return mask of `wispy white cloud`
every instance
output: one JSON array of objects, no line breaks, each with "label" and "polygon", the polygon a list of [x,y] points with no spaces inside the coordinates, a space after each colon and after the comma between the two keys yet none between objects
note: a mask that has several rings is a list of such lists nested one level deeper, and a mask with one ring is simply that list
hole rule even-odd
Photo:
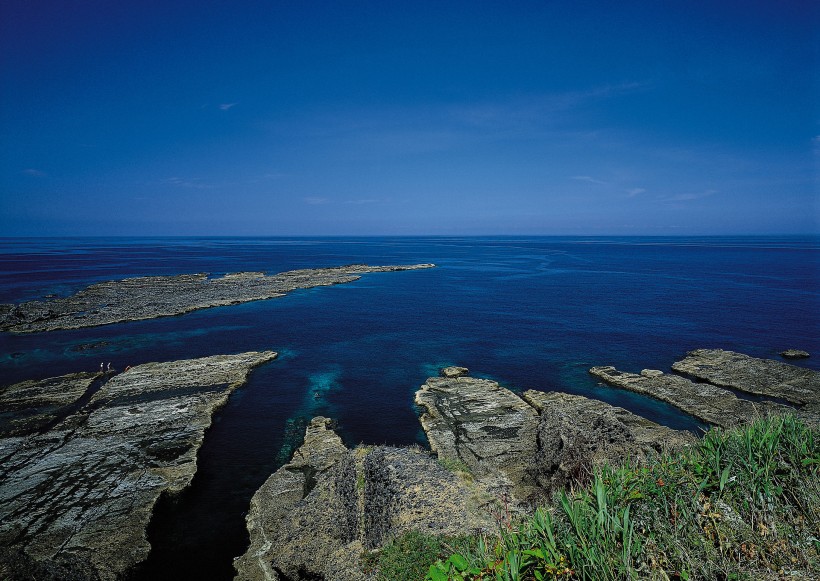
[{"label": "wispy white cloud", "polygon": [[235,102],[233,103],[225,103],[221,104],[218,106],[220,110],[225,111],[229,110],[234,107],[239,103]]},{"label": "wispy white cloud", "polygon": [[604,181],[594,178],[590,176],[582,175],[578,175],[576,176],[571,176],[570,179],[578,181],[582,181],[596,184],[601,185],[608,185],[608,183]]},{"label": "wispy white cloud", "polygon": [[201,189],[213,189],[217,187],[215,184],[206,183],[197,178],[189,179],[177,177],[171,177],[163,180],[164,183],[184,188]]},{"label": "wispy white cloud", "polygon": [[646,189],[642,188],[632,188],[627,190],[626,191],[628,197],[634,197],[646,192]]},{"label": "wispy white cloud", "polygon": [[354,199],[346,200],[342,203],[346,204],[357,205],[370,204],[379,203],[381,200],[373,198],[366,198],[362,199]]},{"label": "wispy white cloud", "polygon": [[47,177],[47,173],[37,169],[31,168],[29,168],[22,171],[23,174],[34,177]]},{"label": "wispy white cloud", "polygon": [[708,189],[700,192],[696,192],[677,194],[660,198],[664,201],[669,202],[681,202],[692,201],[706,198],[718,193],[718,190]]},{"label": "wispy white cloud", "polygon": [[325,197],[303,197],[304,202],[310,205],[322,205],[327,204],[331,201]]}]

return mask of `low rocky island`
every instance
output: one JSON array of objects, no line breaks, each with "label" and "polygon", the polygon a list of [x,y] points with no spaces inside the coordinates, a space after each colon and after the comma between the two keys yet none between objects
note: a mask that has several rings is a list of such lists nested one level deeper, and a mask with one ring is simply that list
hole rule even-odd
[{"label": "low rocky island", "polygon": [[121,374],[78,374],[4,387],[0,393],[0,412],[4,417],[0,441],[0,572],[12,579],[117,579],[149,554],[146,530],[155,504],[162,493],[177,493],[189,485],[196,470],[196,456],[215,410],[225,404],[231,392],[244,383],[252,368],[275,358],[277,353],[265,351],[138,365]]},{"label": "low rocky island", "polygon": [[340,267],[296,270],[270,275],[260,272],[243,272],[227,274],[219,278],[211,278],[205,273],[131,278],[94,284],[68,297],[26,302],[15,304],[0,304],[0,331],[23,333],[80,328],[184,314],[195,310],[280,297],[294,290],[347,283],[357,280],[364,274],[433,268],[433,264],[386,266],[350,265]]}]

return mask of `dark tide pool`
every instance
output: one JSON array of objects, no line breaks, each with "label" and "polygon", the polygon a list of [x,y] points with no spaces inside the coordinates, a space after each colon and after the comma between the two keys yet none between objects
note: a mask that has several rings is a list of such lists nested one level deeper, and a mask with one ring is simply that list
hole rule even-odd
[{"label": "dark tide pool", "polygon": [[[83,370],[95,371],[103,361],[119,369],[139,363],[263,349],[278,350],[280,358],[257,369],[216,416],[199,456],[198,471],[191,488],[177,499],[160,504],[148,533],[155,550],[137,579],[232,578],[231,560],[245,550],[244,514],[253,491],[290,455],[310,417],[324,415],[334,418],[346,443],[404,444],[425,443],[412,401],[415,389],[444,364],[469,366],[474,375],[492,378],[513,389],[560,390],[605,400],[673,427],[697,430],[700,424],[663,403],[600,385],[586,372],[593,365],[614,365],[628,371],[655,368],[665,370],[689,349],[715,346],[768,358],[789,347],[820,354],[820,240],[816,238],[764,238],[368,238],[358,239],[194,238],[0,239],[0,303],[72,293],[92,282],[134,276],[205,272],[215,275],[243,270],[277,271],[357,263],[375,264],[437,263],[437,269],[366,275],[355,283],[296,292],[283,298],[201,311],[178,317],[45,334],[0,336],[0,376],[3,384]],[[817,369],[820,357],[797,363]]]}]

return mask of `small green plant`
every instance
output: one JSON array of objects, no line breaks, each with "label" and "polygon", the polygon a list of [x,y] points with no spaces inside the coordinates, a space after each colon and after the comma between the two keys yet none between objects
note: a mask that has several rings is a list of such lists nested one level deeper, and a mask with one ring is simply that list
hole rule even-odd
[{"label": "small green plant", "polygon": [[468,474],[473,474],[470,468],[462,459],[438,458],[438,463],[443,467],[449,471],[455,473],[461,472]]},{"label": "small green plant", "polygon": [[418,581],[423,579],[428,570],[429,563],[440,560],[458,548],[467,546],[470,541],[467,537],[457,538],[440,537],[426,534],[416,531],[410,531],[398,537],[383,547],[380,551],[366,554],[363,558],[363,564],[366,571],[371,572],[376,572],[376,576],[379,581]]}]

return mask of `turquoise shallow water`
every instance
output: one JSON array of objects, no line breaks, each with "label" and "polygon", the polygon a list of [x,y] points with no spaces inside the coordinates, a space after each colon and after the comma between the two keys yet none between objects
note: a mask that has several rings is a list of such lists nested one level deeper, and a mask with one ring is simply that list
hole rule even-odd
[{"label": "turquoise shallow water", "polygon": [[[307,419],[319,413],[335,418],[346,443],[424,444],[412,398],[417,387],[444,365],[457,364],[516,389],[560,390],[602,399],[677,428],[697,429],[698,423],[667,405],[599,385],[586,372],[593,365],[610,364],[629,371],[651,368],[666,369],[688,349],[718,346],[768,358],[791,346],[820,354],[820,238],[775,238],[593,238],[133,239],[0,239],[0,301],[8,302],[74,292],[92,282],[134,276],[205,272],[215,275],[243,270],[276,271],[362,262],[372,264],[437,263],[437,269],[368,275],[351,284],[300,291],[283,298],[195,312],[184,316],[46,334],[0,336],[0,375],[3,383],[97,368],[103,360],[120,369],[138,363],[262,349],[278,350],[281,358],[258,369],[218,415],[201,452],[198,473],[190,490],[177,503],[160,506],[149,535],[156,549],[140,577],[157,578],[231,578],[231,558],[243,552],[246,541],[243,518],[251,493],[287,458]],[[799,363],[818,369],[819,357]]]}]

